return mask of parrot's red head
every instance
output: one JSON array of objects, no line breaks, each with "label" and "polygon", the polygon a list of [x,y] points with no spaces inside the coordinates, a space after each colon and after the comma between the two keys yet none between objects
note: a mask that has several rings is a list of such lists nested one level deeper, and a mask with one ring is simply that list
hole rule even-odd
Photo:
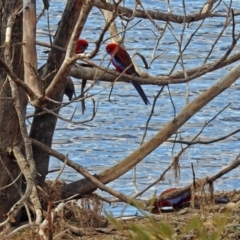
[{"label": "parrot's red head", "polygon": [[116,43],[110,43],[108,44],[107,44],[106,48],[106,52],[112,55],[118,47],[119,48],[121,47]]},{"label": "parrot's red head", "polygon": [[75,50],[76,55],[77,54],[84,53],[84,52],[87,48],[88,46],[88,42],[86,40],[82,39],[78,39]]}]

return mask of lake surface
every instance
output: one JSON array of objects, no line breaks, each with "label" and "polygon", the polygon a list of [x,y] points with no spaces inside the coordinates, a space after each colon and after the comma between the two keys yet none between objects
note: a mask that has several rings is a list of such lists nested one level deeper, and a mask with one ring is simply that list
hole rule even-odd
[{"label": "lake surface", "polygon": [[[144,131],[147,120],[151,110],[151,106],[145,106],[132,85],[125,83],[116,83],[111,98],[111,102],[108,102],[109,88],[94,97],[98,104],[97,114],[93,121],[83,124],[75,124],[59,120],[54,135],[53,148],[64,154],[68,154],[70,159],[83,166],[93,174],[98,173],[116,164],[133,151],[139,147]],[[158,194],[169,187],[182,187],[192,182],[192,175],[191,164],[194,165],[196,178],[206,177],[216,173],[233,161],[239,152],[240,143],[239,142],[240,134],[238,133],[223,141],[208,145],[195,145],[188,149],[180,160],[181,174],[179,179],[175,180],[171,171],[167,174],[164,181],[159,183],[143,194],[142,198],[149,199],[154,193]],[[229,103],[232,104],[204,129],[200,137],[204,139],[218,138],[240,128],[239,99],[240,80],[212,101],[186,123],[180,130],[182,139],[191,140],[201,130],[205,123],[212,118]],[[189,69],[202,64],[209,50],[215,41],[225,22],[224,17],[214,19],[206,19],[202,27],[193,38],[184,55],[184,68]],[[172,160],[172,156],[177,154],[182,146],[178,144],[164,143],[137,165],[137,190],[141,190],[157,179]],[[131,55],[137,51],[144,55],[149,63],[159,34],[149,20],[143,20],[127,32],[126,36],[125,45]],[[164,52],[162,56],[153,62],[150,69],[141,69],[154,76],[169,74],[179,54],[178,44],[168,29],[161,40],[155,55]],[[174,117],[174,111],[166,86],[158,100],[149,125],[145,141],[151,138],[166,124]],[[233,68],[234,64],[189,82],[190,102]],[[95,46],[94,42],[98,37],[104,22],[103,18],[98,9],[94,7],[83,31],[82,37],[86,38],[90,44],[87,52],[91,52]],[[107,185],[130,196],[136,194],[133,182],[133,171],[130,171],[120,178]],[[61,115],[66,118],[71,117],[73,111],[77,108],[74,121],[82,121],[91,117],[92,111],[92,100],[86,100],[86,112],[82,116],[80,103],[73,103],[61,111]],[[227,191],[239,188],[239,169],[236,169],[215,182],[215,189]],[[186,104],[186,84],[170,85],[171,94],[177,114]],[[229,27],[216,45],[209,59],[209,63],[220,58],[231,43],[231,27]],[[54,34],[66,2],[59,0],[51,3],[50,19],[51,25],[51,32]],[[42,17],[38,25],[37,40],[48,42],[47,31],[47,15]],[[143,0],[145,8],[167,12],[166,1]],[[205,1],[185,1],[187,13],[198,12]],[[70,168],[66,168],[61,178],[67,182],[83,178]],[[151,103],[159,90],[159,86],[146,85],[142,86]],[[196,22],[186,28],[183,39],[183,46],[187,42],[191,35],[196,29],[200,22]],[[171,11],[176,14],[183,14],[182,0],[174,0],[171,6]],[[179,39],[182,32],[183,25],[171,23],[174,36]],[[38,46],[39,67],[45,63],[47,56],[42,53],[46,48]],[[105,44],[103,44],[98,55],[92,60],[100,64],[105,55]],[[89,93],[98,93],[109,85],[100,81]],[[50,164],[50,169],[55,169],[63,166],[56,159],[52,158]],[[115,205],[111,210],[115,215],[119,215],[124,205]],[[222,2],[216,10],[219,13],[226,13],[226,6]],[[80,90],[81,80],[74,79],[77,95]],[[240,31],[239,17],[235,17],[236,33]],[[125,214],[134,214],[136,210],[131,207],[125,210]],[[136,56],[135,60],[139,66],[143,67],[141,60]],[[103,65],[107,66],[109,62],[108,56],[103,60]],[[125,1],[126,6],[132,7],[132,1]],[[54,179],[57,173],[48,175],[49,179]],[[42,1],[38,0],[38,12],[40,11]],[[233,53],[240,51],[239,44],[234,49]],[[174,70],[182,70],[182,66],[178,64]],[[137,19],[128,24],[132,26],[140,19]],[[121,21],[118,19],[117,25],[121,30]],[[163,28],[164,22],[156,21]],[[239,12],[239,7],[235,4],[234,9]],[[99,191],[100,195],[108,195]],[[29,107],[29,113],[33,109]]]}]

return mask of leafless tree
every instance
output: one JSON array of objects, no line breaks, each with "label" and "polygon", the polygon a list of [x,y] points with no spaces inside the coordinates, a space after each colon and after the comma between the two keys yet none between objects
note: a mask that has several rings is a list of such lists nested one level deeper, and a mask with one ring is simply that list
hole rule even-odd
[{"label": "leafless tree", "polygon": [[[31,224],[30,212],[35,213],[34,224],[40,227],[40,232],[45,238],[44,231],[46,224],[46,217],[43,213],[44,208],[40,198],[38,189],[43,188],[49,165],[49,156],[55,157],[81,174],[83,178],[61,187],[59,199],[78,198],[85,194],[91,193],[98,188],[111,194],[120,200],[130,204],[138,204],[144,208],[151,204],[147,201],[135,200],[142,192],[132,196],[128,196],[104,185],[115,180],[134,167],[153,151],[166,141],[187,145],[176,155],[168,167],[152,185],[162,180],[166,172],[173,168],[176,172],[179,159],[186,149],[194,144],[209,144],[236,134],[239,130],[234,131],[226,136],[206,142],[199,140],[200,133],[190,141],[182,141],[177,134],[175,139],[171,138],[191,117],[222,92],[231,86],[240,76],[240,69],[238,65],[189,103],[167,124],[148,141],[143,140],[141,146],[114,166],[100,173],[93,175],[64,155],[52,148],[52,140],[58,118],[78,124],[74,119],[74,115],[69,119],[59,114],[60,109],[74,102],[93,97],[93,114],[89,121],[97,116],[94,97],[89,94],[89,89],[94,87],[95,82],[99,80],[109,82],[111,87],[117,80],[126,82],[130,79],[144,84],[167,87],[173,84],[184,84],[236,62],[240,59],[240,55],[236,48],[240,35],[235,29],[235,19],[239,14],[232,9],[232,2],[228,5],[221,1],[209,0],[202,6],[198,6],[198,11],[190,14],[183,0],[181,13],[171,11],[174,1],[166,6],[167,11],[148,10],[140,0],[135,1],[132,8],[125,6],[123,1],[79,0],[72,0],[67,2],[53,40],[48,43],[36,41],[36,24],[55,2],[43,1],[43,11],[36,14],[36,1],[22,0],[4,1],[0,4],[1,12],[0,24],[1,28],[0,89],[0,157],[1,169],[0,186],[1,190],[0,201],[0,214],[1,226],[7,226],[21,217],[20,210],[24,207],[29,216],[29,220]],[[134,30],[135,24],[128,24],[135,19],[151,22],[152,30],[157,39],[150,61],[146,60],[142,55],[138,53],[146,68],[157,62],[161,62],[161,56],[156,53],[167,31],[171,33],[178,46],[176,61],[167,75],[152,76],[135,65],[140,77],[117,72],[94,62],[94,57],[99,54],[99,50],[108,40],[123,44],[129,29]],[[205,22],[217,18],[226,19],[211,49],[207,50],[204,59],[194,68],[188,69],[184,56],[186,50],[191,50],[191,42],[200,31]],[[101,10],[106,22],[95,42],[95,46],[92,52],[87,54],[74,54],[76,42],[83,32],[87,19],[92,17],[91,11],[94,6]],[[212,62],[211,57],[218,42],[222,39],[224,32],[230,28],[232,33],[228,38],[229,44],[223,55]],[[50,49],[46,63],[37,70],[37,60],[36,45],[42,45]],[[87,80],[92,83],[88,89],[82,88],[81,94],[71,99],[74,89],[71,77],[82,79],[82,85]],[[209,177],[205,184],[210,183],[227,172],[240,165],[237,157],[229,166],[217,174]],[[26,110],[27,104],[31,104],[35,109],[35,113],[32,118],[30,133],[28,133],[26,123]],[[192,33],[187,41],[184,39],[186,28],[193,28]],[[176,24],[181,27],[181,35],[177,34],[171,24]],[[150,120],[154,111],[157,98],[161,93],[161,89],[153,102]],[[115,21],[122,21],[123,30],[116,27]],[[69,102],[63,102],[64,92],[70,96]],[[190,190],[190,185],[171,196]],[[57,210],[62,209],[63,205],[58,205]],[[220,6],[224,11],[217,13]],[[105,37],[109,31],[111,38]],[[177,66],[181,66],[181,71],[177,71]],[[80,59],[82,63],[75,63]],[[205,123],[204,128],[209,124]]]}]

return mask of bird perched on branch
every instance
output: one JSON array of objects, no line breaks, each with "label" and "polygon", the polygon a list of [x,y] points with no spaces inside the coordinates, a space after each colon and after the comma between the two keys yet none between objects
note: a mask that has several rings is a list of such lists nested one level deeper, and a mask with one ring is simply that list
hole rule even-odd
[{"label": "bird perched on branch", "polygon": [[[88,42],[86,40],[82,39],[78,39],[75,50],[76,55],[77,54],[84,53],[84,52],[87,48],[88,46]],[[82,79],[81,92],[81,98],[84,98],[81,101],[82,111],[82,113],[83,115],[86,107],[85,106],[84,93],[84,89],[87,83],[87,79]]]},{"label": "bird perched on branch", "polygon": [[[83,52],[87,49],[88,45],[88,42],[84,39],[78,39],[76,44],[75,51],[76,54],[85,53]],[[64,92],[69,98],[69,100],[71,100],[75,91],[74,85],[70,77],[68,77],[68,82]],[[84,85],[83,90],[86,84],[87,80],[82,80],[82,85],[83,87]],[[85,108],[83,105],[82,108]]]},{"label": "bird perched on branch", "polygon": [[77,54],[84,53],[84,52],[88,47],[88,42],[84,39],[78,39],[77,42],[75,49],[75,53]]},{"label": "bird perched on branch", "polygon": [[[119,45],[115,43],[109,43],[108,45],[107,43],[106,49],[107,53],[109,53],[111,57],[111,61],[114,66],[118,72],[123,72],[125,69],[126,71],[125,73],[129,75],[134,75],[140,77],[136,70],[128,53],[124,48]],[[133,80],[130,80],[130,81],[133,85],[139,94],[146,105],[150,104],[150,103],[147,97],[140,84],[137,82]]]}]

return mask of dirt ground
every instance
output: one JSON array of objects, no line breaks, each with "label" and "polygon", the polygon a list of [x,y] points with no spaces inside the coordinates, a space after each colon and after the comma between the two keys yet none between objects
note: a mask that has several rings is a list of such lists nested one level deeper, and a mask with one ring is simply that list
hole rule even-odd
[{"label": "dirt ground", "polygon": [[[230,201],[226,204],[202,204],[199,206],[198,204],[193,208],[188,205],[183,206],[179,211],[164,212],[157,215],[151,215],[151,217],[142,217],[138,216],[127,219],[115,220],[117,219],[107,219],[98,215],[93,211],[87,211],[69,207],[64,213],[63,222],[60,217],[58,223],[55,223],[53,227],[55,230],[53,234],[55,237],[52,239],[58,239],[105,240],[116,240],[139,239],[143,240],[152,239],[180,239],[184,240],[197,239],[240,239],[240,191],[234,191],[226,193],[220,193],[216,195],[227,198]],[[36,240],[41,238],[36,234],[36,230],[30,229],[20,232],[11,239],[21,240],[32,239]]]}]

